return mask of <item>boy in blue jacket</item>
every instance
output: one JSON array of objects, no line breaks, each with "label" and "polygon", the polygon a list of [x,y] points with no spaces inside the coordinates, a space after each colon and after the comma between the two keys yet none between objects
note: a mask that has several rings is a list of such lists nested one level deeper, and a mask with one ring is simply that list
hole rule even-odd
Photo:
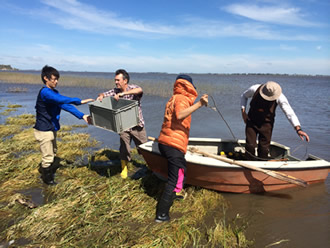
[{"label": "boy in blue jacket", "polygon": [[83,119],[86,123],[91,124],[91,117],[82,113],[71,104],[79,105],[94,101],[93,99],[88,99],[82,100],[78,98],[73,98],[60,95],[56,88],[60,76],[58,71],[54,68],[47,65],[43,67],[41,74],[41,78],[45,86],[40,89],[37,99],[35,109],[36,107],[36,122],[34,128],[34,134],[37,141],[39,142],[42,155],[42,161],[39,170],[42,179],[45,184],[52,185],[56,184],[54,180],[54,175],[56,170],[54,160],[57,152],[56,137],[56,133],[60,128],[59,122],[61,109],[62,109],[74,115],[79,119]]}]

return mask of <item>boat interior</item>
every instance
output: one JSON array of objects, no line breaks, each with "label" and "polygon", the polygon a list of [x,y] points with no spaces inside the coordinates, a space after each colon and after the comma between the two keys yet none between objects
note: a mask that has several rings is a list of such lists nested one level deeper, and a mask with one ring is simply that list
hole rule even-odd
[{"label": "boat interior", "polygon": [[[239,140],[235,141],[231,140],[211,140],[206,139],[202,140],[196,139],[190,139],[189,142],[188,147],[194,147],[201,151],[211,153],[215,155],[220,155],[225,156],[232,159],[239,160],[246,160],[245,155],[245,140]],[[272,141],[270,147],[269,160],[278,161],[299,161],[301,160],[295,157],[290,154],[290,148],[276,142]],[[318,158],[310,154],[307,160],[316,160],[320,158]]]}]

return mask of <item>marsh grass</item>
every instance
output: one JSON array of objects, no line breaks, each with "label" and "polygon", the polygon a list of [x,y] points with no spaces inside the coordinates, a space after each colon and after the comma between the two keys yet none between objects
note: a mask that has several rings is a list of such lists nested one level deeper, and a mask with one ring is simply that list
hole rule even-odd
[{"label": "marsh grass", "polygon": [[[155,208],[162,191],[165,182],[159,179],[147,169],[141,156],[134,149],[133,156],[133,162],[129,167],[129,171],[134,175],[140,170],[146,170],[145,176],[135,180],[130,179],[124,180],[120,177],[120,163],[118,151],[109,149],[100,149],[89,153],[86,148],[97,147],[98,142],[90,138],[88,134],[75,132],[75,128],[81,128],[85,126],[64,126],[58,133],[58,155],[61,166],[56,173],[57,186],[44,186],[39,178],[38,167],[40,160],[39,148],[33,137],[33,125],[35,117],[30,115],[8,117],[5,125],[0,125],[1,144],[0,149],[0,206],[0,235],[7,240],[28,240],[26,247],[223,247],[225,242],[225,247],[249,247],[249,242],[245,240],[244,230],[234,233],[232,226],[236,224],[228,220],[224,221],[225,215],[218,210],[222,207],[227,208],[226,200],[217,192],[190,186],[186,187],[187,195],[186,200],[175,201],[171,209],[171,222],[159,224],[154,222]],[[43,188],[49,197],[46,203],[33,209],[29,209],[12,200],[18,191],[34,187]],[[86,163],[81,158],[85,156],[89,158]],[[97,168],[98,163],[102,165]]]},{"label": "marsh grass", "polygon": [[15,109],[8,109],[4,110],[4,111],[0,113],[2,115],[7,116],[12,112],[18,111]]},{"label": "marsh grass", "polygon": [[[102,89],[110,89],[114,87],[114,81],[108,78],[94,77],[85,77],[62,75],[59,81],[59,85],[64,86],[94,87]],[[173,86],[174,82],[170,81],[163,81],[155,79],[156,80],[152,82],[148,82],[137,80],[131,80],[130,83],[139,85],[143,88],[144,94],[165,97],[170,97],[173,93]],[[40,75],[24,73],[10,72],[0,72],[0,82],[13,84],[17,83],[36,84],[42,84],[40,77]],[[220,84],[213,84],[202,82],[196,82],[195,84],[197,87],[199,94],[205,94],[203,93],[211,94],[215,92],[220,92],[224,91],[228,92],[233,90],[233,85],[228,86]]]},{"label": "marsh grass", "polygon": [[6,120],[5,124],[9,125],[20,126],[30,126],[34,125],[35,121],[35,116],[31,114],[23,114],[19,116],[8,117]]},{"label": "marsh grass", "polygon": [[9,88],[8,88],[7,92],[12,93],[24,93],[28,91],[28,90],[27,88],[19,87],[11,87]]},{"label": "marsh grass", "polygon": [[22,105],[16,104],[9,104],[8,103],[7,108],[13,108],[13,109],[22,107]]},{"label": "marsh grass", "polygon": [[[22,105],[14,104],[8,104],[6,107],[6,109],[2,112],[0,112],[1,115],[7,116],[12,112],[18,111],[16,110],[21,107],[22,107]],[[6,106],[2,105],[0,107],[1,108]]]}]

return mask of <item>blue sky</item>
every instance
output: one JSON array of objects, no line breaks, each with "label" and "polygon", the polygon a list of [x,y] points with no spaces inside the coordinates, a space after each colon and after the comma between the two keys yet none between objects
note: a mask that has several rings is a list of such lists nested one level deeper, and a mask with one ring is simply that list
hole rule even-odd
[{"label": "blue sky", "polygon": [[9,64],[16,68],[40,70],[46,63],[60,70],[112,72],[119,68],[124,68],[131,72],[204,73],[261,73],[314,74],[330,75],[330,0],[257,0],[253,1],[219,0],[127,0],[123,1],[81,0],[0,0],[0,64]]}]

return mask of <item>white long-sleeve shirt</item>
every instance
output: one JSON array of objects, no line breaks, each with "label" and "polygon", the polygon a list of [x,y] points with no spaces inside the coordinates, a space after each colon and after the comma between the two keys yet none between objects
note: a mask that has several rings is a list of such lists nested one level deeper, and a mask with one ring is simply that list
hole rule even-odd
[{"label": "white long-sleeve shirt", "polygon": [[[284,94],[282,93],[278,99],[276,101],[282,110],[293,127],[300,126],[300,122],[299,122],[298,118],[293,110]],[[253,85],[244,92],[241,96],[241,109],[246,109],[247,101],[248,103],[248,98],[252,98],[257,89],[262,85],[260,84],[256,84],[254,85]]]}]

